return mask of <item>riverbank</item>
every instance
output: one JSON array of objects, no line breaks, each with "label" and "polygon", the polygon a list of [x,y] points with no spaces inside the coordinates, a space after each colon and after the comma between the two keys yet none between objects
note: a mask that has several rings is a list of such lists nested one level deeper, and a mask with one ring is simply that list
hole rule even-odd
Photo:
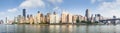
[{"label": "riverbank", "polygon": [[[31,25],[104,25],[106,24],[98,23],[94,23],[90,24],[86,23],[57,23],[45,24],[40,23],[40,24],[29,24]],[[28,24],[29,25],[28,23],[18,23],[21,24]],[[14,22],[13,24],[15,24]]]}]

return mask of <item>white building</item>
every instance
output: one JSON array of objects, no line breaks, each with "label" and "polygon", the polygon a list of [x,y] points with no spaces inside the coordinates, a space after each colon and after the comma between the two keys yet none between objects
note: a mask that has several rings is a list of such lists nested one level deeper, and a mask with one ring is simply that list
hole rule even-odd
[{"label": "white building", "polygon": [[55,14],[55,11],[53,15],[52,13],[50,16],[50,24],[53,23],[59,23],[60,21],[58,14]]},{"label": "white building", "polygon": [[38,14],[36,16],[36,23],[41,23],[41,14],[38,10]]}]

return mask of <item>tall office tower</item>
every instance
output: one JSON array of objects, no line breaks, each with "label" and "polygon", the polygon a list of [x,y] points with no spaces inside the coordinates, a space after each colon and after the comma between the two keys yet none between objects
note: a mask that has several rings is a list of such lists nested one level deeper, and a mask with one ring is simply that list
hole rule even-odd
[{"label": "tall office tower", "polygon": [[23,9],[23,23],[27,22],[26,21],[26,9]]},{"label": "tall office tower", "polygon": [[72,23],[72,16],[73,15],[69,14],[68,13],[67,18],[68,23]]},{"label": "tall office tower", "polygon": [[23,17],[26,18],[26,9],[23,9]]},{"label": "tall office tower", "polygon": [[33,16],[31,14],[30,16],[30,24],[33,24],[34,22]]},{"label": "tall office tower", "polygon": [[67,23],[67,13],[66,12],[62,12],[61,21],[61,23]]},{"label": "tall office tower", "polygon": [[59,19],[58,13],[57,15],[56,12],[52,12],[54,13],[50,15],[50,24],[55,23],[59,23],[60,22]]},{"label": "tall office tower", "polygon": [[88,8],[86,11],[85,17],[86,16],[87,17],[87,21],[90,21],[89,16],[90,18],[90,13]]},{"label": "tall office tower", "polygon": [[41,14],[39,10],[38,12],[36,18],[37,23],[41,23]]}]

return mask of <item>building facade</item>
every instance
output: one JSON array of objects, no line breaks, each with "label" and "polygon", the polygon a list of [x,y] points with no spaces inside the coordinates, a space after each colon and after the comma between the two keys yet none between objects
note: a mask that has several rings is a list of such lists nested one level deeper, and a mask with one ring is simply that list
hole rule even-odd
[{"label": "building facade", "polygon": [[57,15],[55,11],[54,13],[50,15],[50,24],[55,23],[60,23],[60,22],[58,14]]},{"label": "building facade", "polygon": [[67,15],[69,15],[65,12],[62,12],[61,21],[61,23],[67,23],[68,19],[67,21]]}]

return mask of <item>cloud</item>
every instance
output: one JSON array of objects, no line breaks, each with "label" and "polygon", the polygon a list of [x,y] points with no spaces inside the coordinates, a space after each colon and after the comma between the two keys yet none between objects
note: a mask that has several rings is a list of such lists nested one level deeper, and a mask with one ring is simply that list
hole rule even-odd
[{"label": "cloud", "polygon": [[106,0],[91,0],[92,5],[93,4],[97,2],[102,2]]},{"label": "cloud", "polygon": [[4,12],[0,12],[0,15],[4,15],[6,13]]},{"label": "cloud", "polygon": [[32,8],[41,7],[41,8],[45,7],[45,3],[41,0],[25,0],[25,1],[21,3],[19,7],[22,8]]},{"label": "cloud", "polygon": [[120,17],[119,13],[120,15],[120,0],[116,0],[112,2],[104,2],[100,4],[97,8],[99,9],[95,10],[99,13],[100,13],[105,16],[108,17],[112,16],[110,17],[115,16],[119,16]]},{"label": "cloud", "polygon": [[55,4],[62,3],[64,1],[62,0],[48,0],[50,3]]},{"label": "cloud", "polygon": [[54,11],[59,9],[59,7],[55,6],[57,7],[53,8]]},{"label": "cloud", "polygon": [[95,3],[97,1],[95,0],[91,0],[91,3]]},{"label": "cloud", "polygon": [[16,8],[11,8],[13,9],[9,9],[6,11],[11,12],[17,12],[19,10]]}]

